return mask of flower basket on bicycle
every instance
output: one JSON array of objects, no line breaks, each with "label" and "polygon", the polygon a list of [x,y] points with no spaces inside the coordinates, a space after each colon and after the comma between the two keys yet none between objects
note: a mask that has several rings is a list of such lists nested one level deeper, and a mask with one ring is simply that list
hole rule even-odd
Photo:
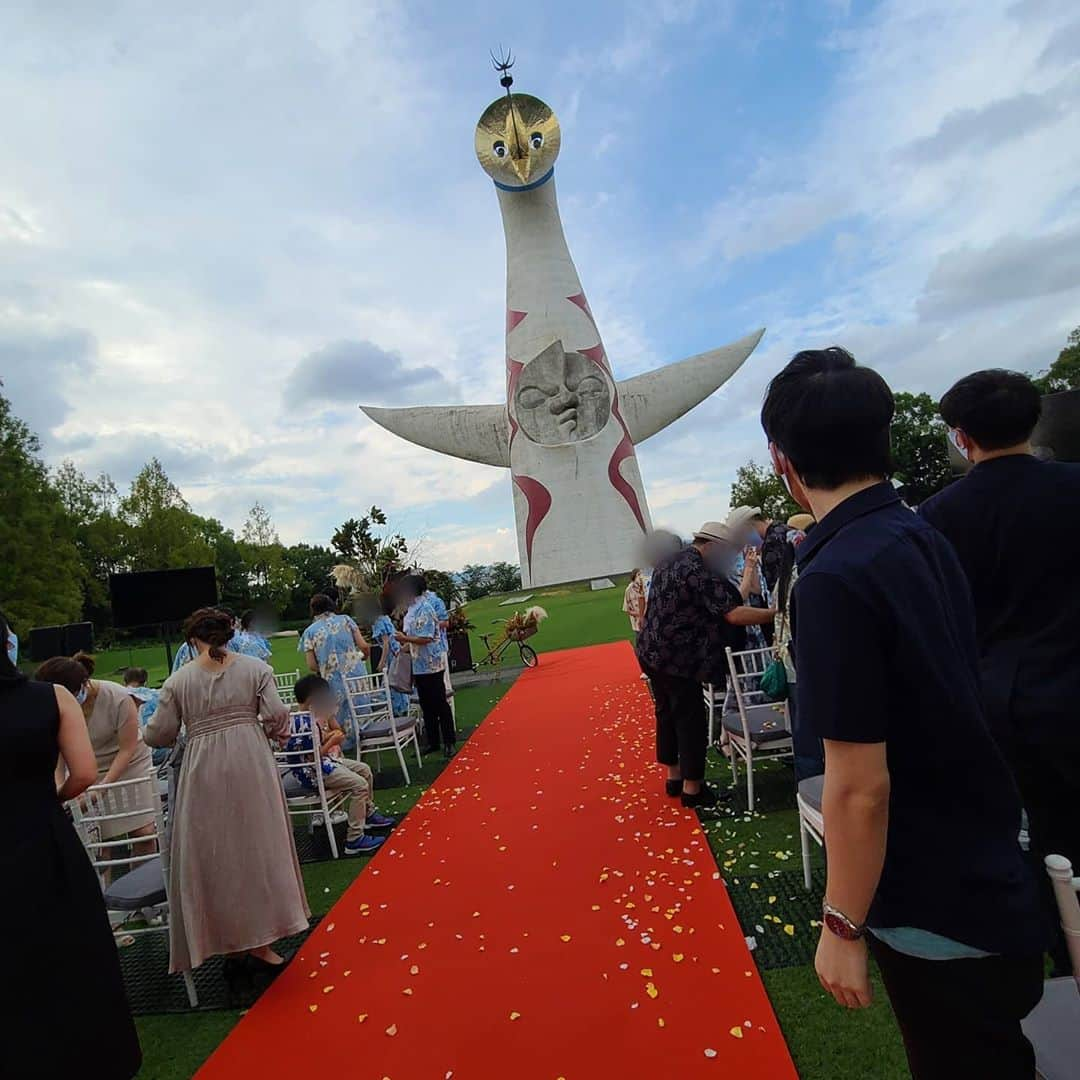
[{"label": "flower basket on bicycle", "polygon": [[498,665],[503,655],[513,642],[517,644],[522,664],[527,667],[535,667],[538,663],[538,657],[535,650],[523,642],[537,633],[540,622],[547,617],[547,612],[539,606],[532,606],[524,612],[517,612],[508,619],[501,622],[501,627],[497,637],[493,641],[489,635],[480,635],[488,651],[486,655],[474,664],[474,670],[484,664]]}]

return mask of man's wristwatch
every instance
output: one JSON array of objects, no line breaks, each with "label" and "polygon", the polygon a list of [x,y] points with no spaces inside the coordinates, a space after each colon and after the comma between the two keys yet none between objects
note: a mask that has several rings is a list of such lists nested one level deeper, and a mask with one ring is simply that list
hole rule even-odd
[{"label": "man's wristwatch", "polygon": [[822,907],[824,925],[831,933],[844,940],[853,941],[861,939],[865,934],[866,930],[865,925],[856,924],[842,912],[823,900]]}]

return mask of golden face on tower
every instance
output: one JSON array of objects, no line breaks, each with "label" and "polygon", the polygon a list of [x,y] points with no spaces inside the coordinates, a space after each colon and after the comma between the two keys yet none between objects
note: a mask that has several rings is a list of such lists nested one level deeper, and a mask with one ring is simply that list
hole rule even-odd
[{"label": "golden face on tower", "polygon": [[485,110],[476,129],[475,146],[478,159],[485,172],[505,188],[524,188],[544,178],[552,168],[558,155],[561,137],[559,124],[550,107],[531,95],[516,94],[498,99]]}]

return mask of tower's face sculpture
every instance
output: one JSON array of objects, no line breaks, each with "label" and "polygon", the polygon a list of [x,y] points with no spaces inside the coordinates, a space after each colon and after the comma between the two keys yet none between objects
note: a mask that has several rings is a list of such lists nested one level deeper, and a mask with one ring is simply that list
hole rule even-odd
[{"label": "tower's face sculpture", "polygon": [[502,188],[512,190],[525,188],[548,176],[558,156],[561,139],[559,123],[550,107],[538,98],[523,93],[496,99],[486,110],[478,123],[475,138],[476,155],[484,171]]},{"label": "tower's face sculpture", "polygon": [[565,352],[561,341],[556,341],[523,367],[510,407],[523,434],[534,443],[553,446],[583,441],[595,436],[606,426],[611,414],[612,390],[608,376],[591,360],[579,352]]}]

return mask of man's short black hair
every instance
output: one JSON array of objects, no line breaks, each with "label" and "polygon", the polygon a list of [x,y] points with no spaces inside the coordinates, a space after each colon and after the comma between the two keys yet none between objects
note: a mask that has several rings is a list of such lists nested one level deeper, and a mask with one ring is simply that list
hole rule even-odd
[{"label": "man's short black hair", "polygon": [[761,412],[761,422],[770,441],[781,450],[809,489],[833,490],[849,482],[891,475],[890,425],[895,409],[892,392],[882,377],[869,368],[857,366],[853,355],[837,345],[826,349],[800,351],[770,383]]},{"label": "man's short black hair", "polygon": [[1024,443],[1029,439],[1041,415],[1041,394],[1026,374],[1001,369],[992,369],[973,373],[960,380],[945,394],[940,403],[941,416],[949,427],[962,430],[983,450],[990,451],[1003,449]]},{"label": "man's short black hair", "polygon": [[330,691],[329,683],[321,676],[317,674],[308,674],[298,679],[293,687],[296,699],[299,704],[305,704],[315,694],[323,690]]}]

